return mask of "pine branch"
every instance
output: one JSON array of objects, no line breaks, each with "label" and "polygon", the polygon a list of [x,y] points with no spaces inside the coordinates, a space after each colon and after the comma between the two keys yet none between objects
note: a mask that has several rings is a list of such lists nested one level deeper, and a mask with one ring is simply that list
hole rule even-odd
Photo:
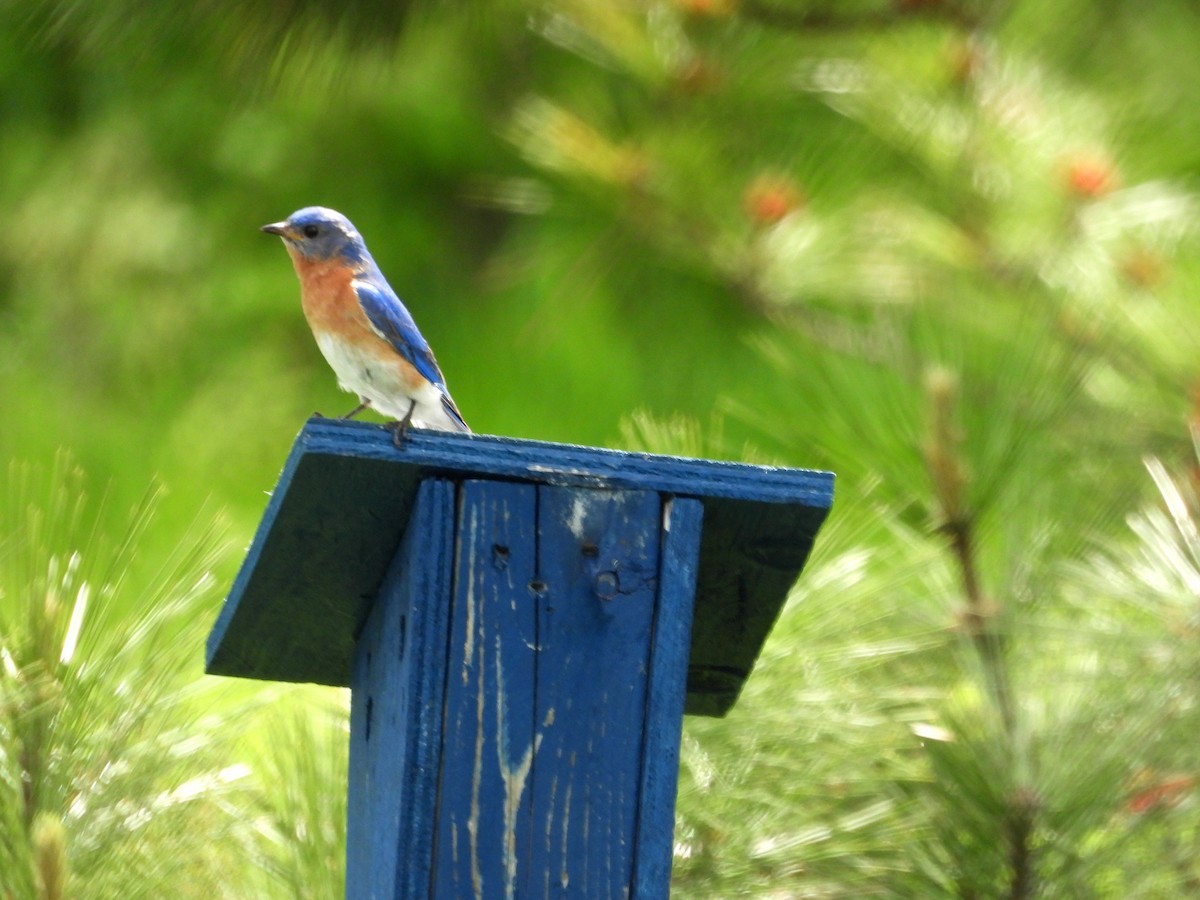
[{"label": "pine branch", "polygon": [[963,436],[953,420],[958,391],[957,379],[945,369],[936,369],[927,376],[926,386],[931,410],[930,436],[924,450],[942,520],[940,530],[947,535],[958,569],[966,602],[964,623],[984,663],[1006,731],[1011,734],[1015,725],[1015,717],[1003,654],[1003,639],[992,624],[998,611],[984,593],[978,571],[977,556],[973,531],[973,518],[965,503],[964,494],[968,476],[957,451]]},{"label": "pine branch", "polygon": [[[968,476],[957,449],[963,437],[955,422],[954,412],[958,395],[958,383],[954,374],[944,369],[935,369],[927,375],[926,386],[930,407],[930,430],[924,453],[942,519],[941,529],[947,536],[959,573],[966,605],[963,621],[979,656],[1010,748],[1014,745],[1017,728],[1015,704],[1004,654],[1004,639],[994,625],[999,609],[986,597],[979,574],[972,516],[964,499]],[[1031,841],[1037,802],[1033,792],[1020,786],[1009,801],[1005,824],[1011,878],[1009,896],[1015,900],[1033,897],[1035,877]]]},{"label": "pine branch", "polygon": [[1009,845],[1009,859],[1012,875],[1009,896],[1012,900],[1027,900],[1034,896],[1034,877],[1031,841],[1036,803],[1036,798],[1028,791],[1022,789],[1014,799],[1008,813],[1007,830]]}]

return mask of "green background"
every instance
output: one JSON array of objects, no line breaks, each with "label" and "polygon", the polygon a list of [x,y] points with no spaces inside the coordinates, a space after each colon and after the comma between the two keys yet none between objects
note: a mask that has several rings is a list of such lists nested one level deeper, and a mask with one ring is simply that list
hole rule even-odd
[{"label": "green background", "polygon": [[477,432],[831,469],[839,476],[836,509],[737,709],[725,720],[686,723],[673,890],[678,897],[1158,897],[1200,894],[1196,735],[1200,558],[1193,431],[1200,419],[1200,194],[1200,12],[1189,2],[898,0],[513,0],[340,6],[293,0],[256,10],[217,1],[189,6],[39,1],[0,5],[0,587],[0,897],[339,896],[346,701],[340,693],[203,679],[200,649],[296,432],[310,413],[350,409],[310,338],[284,249],[256,229],[308,204],[330,205],[350,216],[433,347],[462,413]]}]

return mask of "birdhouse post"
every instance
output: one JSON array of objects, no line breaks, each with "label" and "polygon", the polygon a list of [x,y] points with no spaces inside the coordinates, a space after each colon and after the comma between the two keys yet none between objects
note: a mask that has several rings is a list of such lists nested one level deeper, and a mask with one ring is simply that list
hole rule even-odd
[{"label": "birdhouse post", "polygon": [[414,431],[403,449],[395,449],[389,431],[371,425],[313,419],[299,436],[236,581],[208,640],[209,673],[346,686],[352,688],[346,894],[350,898],[663,898],[668,895],[682,714],[723,715],[732,705],[832,503],[832,474],[647,455],[482,436]]}]

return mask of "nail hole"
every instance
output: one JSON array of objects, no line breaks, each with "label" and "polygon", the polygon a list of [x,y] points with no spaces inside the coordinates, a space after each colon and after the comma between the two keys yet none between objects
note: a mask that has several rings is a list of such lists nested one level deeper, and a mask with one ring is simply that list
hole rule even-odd
[{"label": "nail hole", "polygon": [[492,561],[495,568],[502,570],[506,568],[509,562],[510,552],[508,546],[499,544],[494,544],[492,548]]}]

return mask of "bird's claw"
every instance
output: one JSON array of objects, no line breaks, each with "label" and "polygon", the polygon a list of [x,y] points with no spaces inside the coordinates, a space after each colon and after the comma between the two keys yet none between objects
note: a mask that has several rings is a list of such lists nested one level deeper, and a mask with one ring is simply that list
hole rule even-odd
[{"label": "bird's claw", "polygon": [[408,430],[406,424],[402,421],[393,422],[389,427],[391,432],[393,445],[397,450],[404,451],[406,448],[408,437]]},{"label": "bird's claw", "polygon": [[403,418],[391,424],[392,440],[393,446],[398,450],[402,451],[406,449],[408,438],[408,433],[411,423],[416,401],[411,400],[409,409]]}]

